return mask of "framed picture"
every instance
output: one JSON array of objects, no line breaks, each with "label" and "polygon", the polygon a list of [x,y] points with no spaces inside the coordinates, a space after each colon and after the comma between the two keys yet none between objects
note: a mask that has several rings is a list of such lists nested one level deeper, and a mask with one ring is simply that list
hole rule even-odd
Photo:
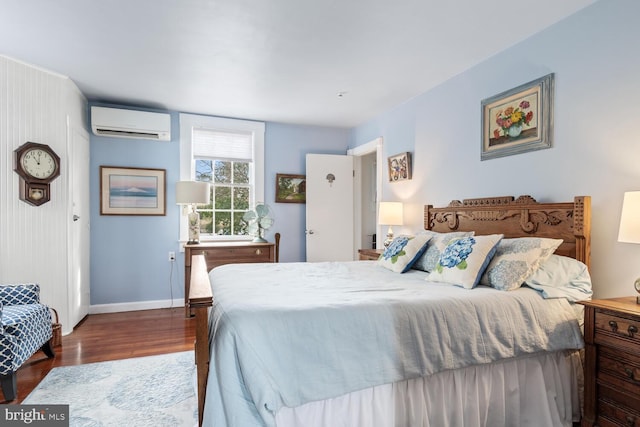
[{"label": "framed picture", "polygon": [[554,74],[548,75],[482,101],[482,139],[481,160],[484,160],[552,147]]},{"label": "framed picture", "polygon": [[405,152],[392,156],[388,157],[388,164],[389,182],[394,182],[406,180],[410,180],[412,177],[411,152]]},{"label": "framed picture", "polygon": [[100,166],[100,215],[166,215],[166,169],[129,168],[105,166]]},{"label": "framed picture", "polygon": [[306,203],[306,175],[284,174],[277,173],[276,176],[276,192],[275,201],[279,203]]}]

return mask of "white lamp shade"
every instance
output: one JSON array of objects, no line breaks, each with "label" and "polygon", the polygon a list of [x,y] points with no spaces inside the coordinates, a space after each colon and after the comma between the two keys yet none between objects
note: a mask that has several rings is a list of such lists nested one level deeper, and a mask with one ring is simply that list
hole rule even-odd
[{"label": "white lamp shade", "polygon": [[176,184],[176,204],[210,204],[210,186],[208,182],[190,181],[178,181]]},{"label": "white lamp shade", "polygon": [[619,242],[634,243],[640,243],[640,191],[633,192],[626,192],[624,195],[618,239]]},{"label": "white lamp shade", "polygon": [[379,218],[378,223],[384,225],[403,225],[403,204],[400,202],[380,202],[379,207]]}]

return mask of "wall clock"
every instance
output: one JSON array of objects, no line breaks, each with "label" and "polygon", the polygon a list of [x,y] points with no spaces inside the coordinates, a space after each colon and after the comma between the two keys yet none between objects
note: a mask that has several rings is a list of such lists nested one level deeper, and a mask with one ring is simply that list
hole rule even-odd
[{"label": "wall clock", "polygon": [[60,158],[48,145],[31,142],[27,142],[14,150],[14,171],[20,176],[19,191],[19,199],[34,206],[40,206],[50,200],[50,183],[60,175]]}]

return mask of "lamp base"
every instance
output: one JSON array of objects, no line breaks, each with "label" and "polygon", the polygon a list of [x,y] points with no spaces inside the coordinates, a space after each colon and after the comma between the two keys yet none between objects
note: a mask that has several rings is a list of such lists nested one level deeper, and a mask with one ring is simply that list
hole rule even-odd
[{"label": "lamp base", "polygon": [[200,230],[200,218],[199,213],[195,209],[194,205],[193,211],[188,214],[188,233],[189,237],[188,244],[199,244]]},{"label": "lamp base", "polygon": [[391,227],[389,227],[388,230],[386,237],[386,238],[383,243],[384,247],[386,248],[393,242],[394,236],[393,231]]}]

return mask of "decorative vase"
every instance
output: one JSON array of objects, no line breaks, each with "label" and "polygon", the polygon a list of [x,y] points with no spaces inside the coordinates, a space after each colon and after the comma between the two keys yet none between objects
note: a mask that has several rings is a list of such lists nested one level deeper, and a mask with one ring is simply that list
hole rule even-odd
[{"label": "decorative vase", "polygon": [[521,123],[519,124],[514,124],[509,127],[507,131],[509,137],[516,137],[520,135],[522,131],[522,125]]}]

